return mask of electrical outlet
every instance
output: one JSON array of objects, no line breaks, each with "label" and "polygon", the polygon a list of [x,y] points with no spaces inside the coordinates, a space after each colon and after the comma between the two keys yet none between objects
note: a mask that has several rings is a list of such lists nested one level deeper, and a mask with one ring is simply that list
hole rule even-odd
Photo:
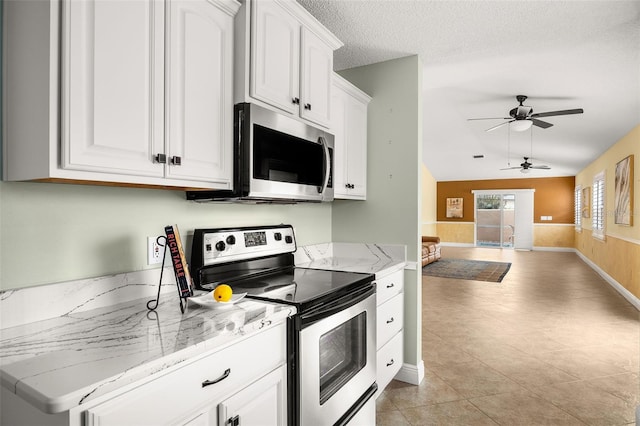
[{"label": "electrical outlet", "polygon": [[147,252],[148,258],[148,265],[161,264],[163,259],[164,251],[164,247],[157,243],[157,237],[148,237],[148,242],[147,246],[148,246]]}]

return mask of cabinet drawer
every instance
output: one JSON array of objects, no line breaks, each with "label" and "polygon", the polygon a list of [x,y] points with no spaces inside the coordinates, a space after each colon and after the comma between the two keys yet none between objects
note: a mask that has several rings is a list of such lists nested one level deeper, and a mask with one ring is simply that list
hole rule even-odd
[{"label": "cabinet drawer", "polygon": [[385,345],[377,352],[377,383],[379,387],[378,396],[390,382],[400,369],[403,362],[403,333],[399,332]]},{"label": "cabinet drawer", "polygon": [[[286,325],[283,323],[218,352],[212,354],[145,384],[115,398],[87,410],[86,415],[86,424],[103,426],[128,424],[145,425],[160,425],[175,424],[189,415],[200,406],[222,400],[252,382],[256,379],[286,362]],[[213,381],[224,378],[215,384],[206,385],[206,381]]]},{"label": "cabinet drawer", "polygon": [[381,304],[403,290],[404,276],[404,270],[401,269],[389,275],[383,277],[376,280],[377,285],[376,288],[377,305]]},{"label": "cabinet drawer", "polygon": [[377,331],[376,329],[377,345],[378,349],[388,342],[393,336],[403,328],[403,317],[404,293],[399,293],[393,297],[377,307]]}]

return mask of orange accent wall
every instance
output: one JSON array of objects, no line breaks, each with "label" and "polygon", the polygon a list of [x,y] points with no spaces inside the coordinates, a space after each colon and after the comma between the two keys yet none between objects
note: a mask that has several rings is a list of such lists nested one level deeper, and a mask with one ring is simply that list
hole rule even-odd
[{"label": "orange accent wall", "polygon": [[[437,183],[437,220],[451,222],[474,222],[474,196],[471,190],[535,189],[534,196],[534,223],[549,223],[574,224],[574,199],[575,177],[551,177],[549,178],[535,178],[488,180],[460,181],[445,181]],[[463,217],[458,219],[446,218],[446,198],[463,198]],[[552,221],[541,221],[539,216],[553,216]]]}]

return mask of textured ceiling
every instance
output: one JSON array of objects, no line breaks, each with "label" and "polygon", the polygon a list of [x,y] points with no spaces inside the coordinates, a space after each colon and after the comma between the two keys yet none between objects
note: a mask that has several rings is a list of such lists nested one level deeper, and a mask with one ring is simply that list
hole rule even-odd
[{"label": "textured ceiling", "polygon": [[[335,69],[339,70],[417,54],[424,65],[423,86],[423,161],[438,181],[457,180],[557,176],[573,176],[640,123],[640,1],[541,1],[521,0],[497,1],[363,0],[297,0],[313,15],[346,44],[335,53]],[[584,108],[584,114],[544,118],[554,127],[523,132],[509,131],[509,125],[490,132],[483,131],[504,120],[468,121],[470,117],[508,117],[508,111],[518,104],[515,98],[519,93],[530,97],[525,103],[537,112]],[[502,171],[498,169],[522,163],[522,157],[532,155],[534,164],[548,164],[552,170],[535,170],[525,176],[517,170]],[[484,159],[472,159],[475,154],[485,155]]]}]

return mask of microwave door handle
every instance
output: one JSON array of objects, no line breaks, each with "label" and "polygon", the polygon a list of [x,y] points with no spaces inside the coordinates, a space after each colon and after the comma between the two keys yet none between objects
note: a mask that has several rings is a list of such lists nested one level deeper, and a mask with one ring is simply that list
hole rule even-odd
[{"label": "microwave door handle", "polygon": [[319,137],[319,141],[324,149],[325,165],[325,175],[324,182],[322,187],[318,187],[318,192],[323,194],[328,185],[331,171],[331,161],[330,154],[328,146],[324,137]]}]

